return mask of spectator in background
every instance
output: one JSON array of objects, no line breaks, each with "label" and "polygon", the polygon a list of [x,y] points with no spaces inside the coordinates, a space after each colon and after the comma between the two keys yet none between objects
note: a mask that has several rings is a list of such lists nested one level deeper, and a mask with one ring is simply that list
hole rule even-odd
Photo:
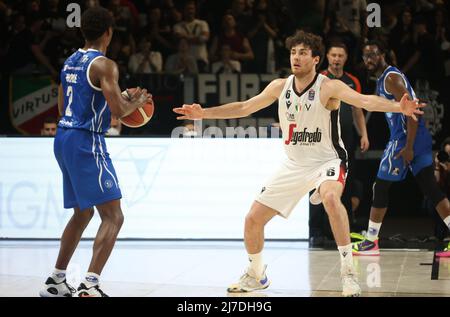
[{"label": "spectator in background", "polygon": [[209,63],[208,53],[206,45],[210,37],[209,26],[205,20],[196,19],[196,6],[195,1],[187,1],[184,7],[183,21],[174,25],[174,34],[178,39],[185,38],[190,45],[191,53],[196,59],[200,72],[204,72],[207,70]]},{"label": "spectator in background", "polygon": [[125,7],[129,10],[131,17],[131,23],[132,31],[135,31],[139,29],[140,25],[139,11],[134,3],[135,2],[137,2],[133,0],[119,0],[120,6]]},{"label": "spectator in background", "polygon": [[32,0],[30,1],[26,1],[25,12],[25,14],[26,18],[27,18],[36,14],[37,13],[39,13],[41,9],[40,0]]},{"label": "spectator in background", "polygon": [[443,9],[440,8],[435,11],[434,17],[432,25],[431,32],[435,36],[435,40],[440,44],[444,42],[448,42],[449,36],[449,25],[448,16],[447,12]]},{"label": "spectator in background", "polygon": [[115,60],[119,70],[119,84],[122,88],[126,86],[126,76],[128,69],[128,64],[130,57],[130,52],[135,50],[131,50],[133,45],[129,42],[127,42],[127,37],[130,37],[134,44],[131,34],[126,37],[121,35],[117,33],[113,33],[113,36],[107,52],[107,57]]},{"label": "spectator in background", "polygon": [[47,29],[60,34],[65,30],[66,26],[66,22],[65,18],[64,13],[60,8],[60,0],[47,0],[47,6],[44,10],[44,14],[45,22]]},{"label": "spectator in background", "polygon": [[198,73],[197,63],[195,57],[190,53],[189,44],[186,38],[181,38],[178,43],[178,52],[169,56],[166,63],[165,67],[165,71],[169,73],[182,74],[190,74],[190,75]]},{"label": "spectator in background", "polygon": [[167,25],[172,29],[176,24],[181,22],[183,17],[182,13],[180,12],[174,4],[173,0],[162,0],[161,12],[162,24]]},{"label": "spectator in background", "polygon": [[254,59],[254,54],[248,39],[243,35],[236,30],[236,23],[234,17],[228,13],[223,16],[222,21],[222,31],[220,35],[216,35],[213,40],[210,50],[210,56],[212,60],[217,61],[219,58],[219,48],[226,44],[231,48],[231,59],[239,61],[242,65],[243,71],[247,71],[248,65],[245,63]]},{"label": "spectator in background", "polygon": [[173,39],[171,27],[162,20],[161,11],[160,7],[151,7],[148,12],[148,23],[144,31],[145,36],[151,41],[152,45],[156,51],[161,52],[162,56],[167,56],[173,52],[174,48],[172,44]]},{"label": "spectator in background", "polygon": [[131,74],[143,74],[158,73],[162,71],[162,67],[163,63],[161,53],[151,50],[152,46],[150,41],[143,37],[139,45],[139,51],[130,57],[128,65],[128,69]]},{"label": "spectator in background", "polygon": [[26,74],[35,73],[49,73],[56,81],[59,77],[59,72],[52,66],[48,57],[43,52],[40,39],[42,28],[44,21],[39,13],[34,13],[28,16],[27,27],[23,28],[22,19],[18,14],[15,27],[19,28],[14,30],[13,30],[7,55],[8,63],[10,70],[16,73]]},{"label": "spectator in background", "polygon": [[215,74],[224,73],[240,73],[241,71],[241,65],[239,61],[231,59],[231,54],[232,52],[230,46],[226,44],[223,44],[220,51],[221,59],[218,61],[213,63],[211,68],[211,72]]},{"label": "spectator in background", "polygon": [[100,5],[100,1],[98,0],[86,0],[85,3],[85,5],[86,9],[87,9],[95,7],[99,7]]},{"label": "spectator in background", "polygon": [[61,48],[60,42],[66,39],[63,38],[66,28],[66,22],[64,12],[60,9],[59,0],[49,0],[44,10],[44,19],[43,30],[45,31],[45,35],[43,39],[40,43],[41,48],[45,55],[49,57],[49,61],[56,70],[60,69],[65,59],[69,56],[62,53]]},{"label": "spectator in background", "polygon": [[431,85],[435,87],[439,82],[443,76],[442,59],[434,37],[428,31],[427,23],[424,17],[419,15],[415,17],[414,26],[414,32],[415,52],[406,63],[402,70],[405,73],[409,76],[414,84],[416,79],[423,79],[429,81]]},{"label": "spectator in background", "polygon": [[66,28],[61,37],[59,42],[55,43],[54,50],[58,52],[57,68],[60,69],[64,63],[65,59],[73,53],[79,48],[84,46],[82,35],[79,28]]},{"label": "spectator in background", "polygon": [[413,38],[413,33],[412,12],[407,8],[401,13],[401,17],[397,24],[391,32],[389,36],[389,47],[391,47],[395,53],[397,58],[399,68],[403,68],[406,62],[411,58],[415,51],[414,39]]},{"label": "spectator in background", "polygon": [[324,33],[329,37],[340,37],[347,47],[349,52],[349,62],[350,70],[355,65],[357,56],[358,49],[367,38],[368,28],[366,23],[367,13],[367,5],[366,0],[329,0],[326,12],[324,27]]},{"label": "spectator in background", "polygon": [[43,125],[41,131],[41,136],[50,136],[54,137],[56,135],[57,125],[57,120],[53,117],[48,117],[44,120]]},{"label": "spectator in background", "polygon": [[115,22],[114,31],[117,32],[127,34],[132,33],[135,28],[135,24],[130,8],[126,6],[121,5],[121,0],[110,0],[107,8],[112,14],[114,18],[114,24]]},{"label": "spectator in background", "polygon": [[438,49],[440,49],[440,54],[444,61],[444,68],[445,76],[448,77],[450,76],[450,34],[448,17],[448,13],[442,8],[436,10],[434,17],[432,28],[432,32],[435,36],[435,39],[437,43]]},{"label": "spectator in background", "polygon": [[246,0],[233,0],[231,6],[230,12],[234,17],[236,21],[236,27],[238,31],[242,34],[245,34],[249,30],[252,23],[252,16],[251,12],[248,7]]},{"label": "spectator in background", "polygon": [[252,24],[248,33],[248,36],[252,49],[257,52],[253,61],[249,62],[249,71],[256,73],[274,73],[276,69],[275,60],[275,44],[274,42],[277,36],[278,30],[275,18],[272,14],[273,10],[269,5],[268,0],[255,0],[252,18]]}]

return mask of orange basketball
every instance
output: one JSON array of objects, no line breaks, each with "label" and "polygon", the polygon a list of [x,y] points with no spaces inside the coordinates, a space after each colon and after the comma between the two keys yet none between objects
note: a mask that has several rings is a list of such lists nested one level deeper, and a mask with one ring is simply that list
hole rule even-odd
[{"label": "orange basketball", "polygon": [[[154,106],[153,102],[145,104],[143,107],[137,109],[128,115],[124,117],[119,119],[125,126],[132,128],[137,128],[142,126],[149,122],[149,121],[153,115],[154,111]],[[130,96],[126,90],[121,93],[126,98],[130,99]],[[137,88],[129,88],[130,94]]]}]

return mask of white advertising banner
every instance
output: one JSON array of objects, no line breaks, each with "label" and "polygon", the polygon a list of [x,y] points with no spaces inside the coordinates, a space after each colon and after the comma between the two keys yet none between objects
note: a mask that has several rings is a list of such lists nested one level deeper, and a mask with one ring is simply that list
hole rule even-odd
[{"label": "white advertising banner", "polygon": [[[277,169],[284,156],[281,139],[181,139],[159,138],[107,138],[106,143],[117,173],[123,197],[121,206],[126,219],[118,238],[171,239],[242,239],[245,217],[253,201],[265,182]],[[0,138],[0,238],[59,238],[73,211],[63,209],[62,175],[53,154],[53,138]],[[266,226],[266,239],[308,239],[309,199],[304,196],[288,220],[277,217]],[[95,237],[100,220],[97,213],[82,237]]]}]

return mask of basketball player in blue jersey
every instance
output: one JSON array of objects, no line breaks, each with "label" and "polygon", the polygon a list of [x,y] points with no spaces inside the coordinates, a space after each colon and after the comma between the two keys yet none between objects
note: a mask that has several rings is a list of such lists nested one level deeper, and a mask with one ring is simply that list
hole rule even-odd
[{"label": "basketball player in blue jersey", "polygon": [[[386,118],[390,131],[390,138],[381,160],[376,180],[373,186],[373,199],[366,239],[353,245],[353,255],[369,255],[376,256],[380,254],[378,243],[378,237],[383,219],[386,213],[389,199],[389,189],[392,182],[398,182],[404,180],[409,169],[413,173],[424,195],[428,197],[447,226],[450,227],[450,206],[449,201],[439,187],[434,176],[432,153],[432,140],[422,117],[417,122],[399,113],[385,113]],[[390,100],[399,101],[406,92],[411,98],[416,98],[414,90],[405,75],[396,68],[387,64],[385,60],[385,52],[383,46],[377,42],[368,42],[363,49],[363,57],[366,69],[378,77],[376,94]],[[450,256],[450,252],[444,250],[444,252],[438,252],[437,256]]]},{"label": "basketball player in blue jersey", "polygon": [[[85,39],[85,46],[70,56],[66,61],[61,72],[61,84],[59,88],[58,105],[62,117],[59,122],[54,144],[54,153],[63,175],[64,208],[74,208],[74,213],[63,233],[59,252],[54,271],[48,278],[39,295],[46,297],[72,297],[76,292],[79,297],[104,297],[108,296],[99,288],[99,277],[112,250],[124,219],[120,205],[121,193],[117,177],[105,144],[104,133],[108,130],[111,120],[111,114],[119,118],[127,115],[151,100],[151,96],[143,89],[138,88],[128,101],[122,97],[118,82],[118,69],[116,63],[104,56],[113,34],[113,19],[106,9],[97,6],[84,12],[81,19],[81,30]],[[83,233],[94,213],[94,205],[101,216],[101,224],[93,244],[93,254],[88,271],[77,292],[66,281],[66,269]]]}]

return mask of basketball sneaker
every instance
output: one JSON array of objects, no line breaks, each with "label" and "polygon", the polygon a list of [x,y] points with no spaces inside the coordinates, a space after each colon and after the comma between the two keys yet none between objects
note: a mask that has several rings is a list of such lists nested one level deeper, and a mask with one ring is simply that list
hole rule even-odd
[{"label": "basketball sneaker", "polygon": [[352,241],[353,242],[358,242],[362,241],[366,239],[365,235],[355,232],[351,232],[353,233],[350,233],[350,237]]},{"label": "basketball sneaker", "polygon": [[345,272],[341,272],[341,279],[343,287],[342,296],[347,297],[359,297],[361,294],[361,289],[358,283],[358,280],[356,274],[353,269],[349,271]]},{"label": "basketball sneaker", "polygon": [[109,297],[108,295],[103,292],[100,288],[98,284],[88,288],[84,283],[81,283],[79,287],[78,288],[78,297]]},{"label": "basketball sneaker", "polygon": [[443,251],[436,252],[436,256],[439,257],[450,257],[450,241],[449,244],[445,247]]},{"label": "basketball sneaker", "polygon": [[377,239],[373,242],[367,239],[364,240],[359,242],[357,242],[353,243],[352,251],[353,255],[360,256],[379,256],[380,252],[378,244],[378,239]]},{"label": "basketball sneaker", "polygon": [[48,277],[48,278],[45,283],[43,288],[40,290],[39,295],[42,297],[72,297],[76,292],[76,290],[67,283],[65,278],[61,283],[56,283],[54,279],[52,277]]},{"label": "basketball sneaker", "polygon": [[237,283],[233,284],[228,287],[227,291],[231,293],[237,293],[250,292],[258,290],[266,289],[270,285],[270,281],[269,281],[265,272],[268,265],[265,265],[263,273],[261,278],[257,278],[251,275],[252,272],[249,271],[249,269],[242,275]]}]

